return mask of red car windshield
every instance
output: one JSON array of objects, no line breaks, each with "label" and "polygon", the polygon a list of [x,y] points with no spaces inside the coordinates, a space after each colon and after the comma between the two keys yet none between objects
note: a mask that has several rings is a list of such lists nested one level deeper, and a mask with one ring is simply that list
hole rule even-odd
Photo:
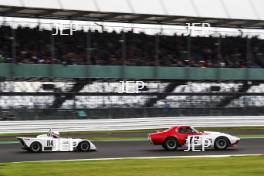
[{"label": "red car windshield", "polygon": [[[192,127],[188,127],[189,130],[187,130],[192,132],[190,133],[199,133],[199,131]],[[174,129],[174,127],[170,127],[172,128],[169,128],[163,131],[165,132],[169,131],[173,129]]]},{"label": "red car windshield", "polygon": [[199,133],[199,131],[192,127],[191,128],[194,133]]}]

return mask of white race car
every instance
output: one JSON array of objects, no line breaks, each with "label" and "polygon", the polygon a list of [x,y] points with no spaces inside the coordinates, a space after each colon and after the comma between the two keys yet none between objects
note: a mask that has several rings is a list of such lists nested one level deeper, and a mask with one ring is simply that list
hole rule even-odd
[{"label": "white race car", "polygon": [[17,138],[23,146],[23,150],[24,149],[31,152],[54,151],[76,151],[83,152],[92,151],[96,150],[96,146],[90,141],[85,139],[81,139],[77,138],[78,139],[70,138],[61,138],[59,134],[59,132],[50,130],[47,134],[41,134],[34,138],[30,137],[17,137]]}]

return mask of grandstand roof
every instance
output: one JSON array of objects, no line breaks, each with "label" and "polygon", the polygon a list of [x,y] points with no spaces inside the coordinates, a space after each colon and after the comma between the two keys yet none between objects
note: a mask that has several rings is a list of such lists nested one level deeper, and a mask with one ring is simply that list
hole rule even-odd
[{"label": "grandstand roof", "polygon": [[97,21],[120,22],[157,24],[186,25],[185,23],[195,23],[202,22],[209,23],[213,26],[222,27],[236,27],[259,28],[264,28],[264,12],[262,8],[264,7],[264,0],[11,0],[0,0],[0,16],[19,17],[41,18],[60,19],[69,19],[74,20]]}]

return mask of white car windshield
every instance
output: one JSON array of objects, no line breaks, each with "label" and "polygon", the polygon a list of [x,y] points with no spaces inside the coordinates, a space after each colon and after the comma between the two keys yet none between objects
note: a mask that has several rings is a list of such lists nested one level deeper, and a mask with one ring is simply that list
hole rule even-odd
[{"label": "white car windshield", "polygon": [[57,131],[53,131],[50,129],[47,135],[47,136],[55,138],[59,138],[60,136],[59,132]]}]

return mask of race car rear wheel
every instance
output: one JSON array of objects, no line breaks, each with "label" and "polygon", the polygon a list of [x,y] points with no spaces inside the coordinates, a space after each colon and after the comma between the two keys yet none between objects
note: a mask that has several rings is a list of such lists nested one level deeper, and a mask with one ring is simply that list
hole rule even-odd
[{"label": "race car rear wheel", "polygon": [[33,142],[30,146],[30,151],[35,153],[40,152],[42,151],[42,147],[40,143],[38,142]]},{"label": "race car rear wheel", "polygon": [[225,137],[218,137],[215,141],[214,145],[215,149],[220,150],[226,150],[229,145],[229,140]]},{"label": "race car rear wheel", "polygon": [[177,150],[179,144],[178,143],[177,139],[173,137],[170,137],[166,139],[162,146],[167,150],[170,151]]},{"label": "race car rear wheel", "polygon": [[88,141],[85,141],[81,142],[78,146],[78,151],[82,152],[86,152],[90,150],[90,143]]}]

